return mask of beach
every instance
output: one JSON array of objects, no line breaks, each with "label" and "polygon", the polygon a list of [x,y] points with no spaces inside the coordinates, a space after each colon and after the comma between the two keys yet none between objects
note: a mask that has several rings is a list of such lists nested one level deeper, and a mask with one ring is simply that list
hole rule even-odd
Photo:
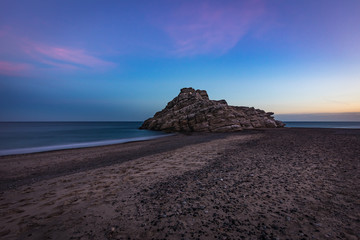
[{"label": "beach", "polygon": [[248,130],[234,133],[206,133],[178,134],[151,140],[88,148],[73,149],[0,157],[0,239],[7,239],[360,239],[360,129],[327,129],[285,128]]}]

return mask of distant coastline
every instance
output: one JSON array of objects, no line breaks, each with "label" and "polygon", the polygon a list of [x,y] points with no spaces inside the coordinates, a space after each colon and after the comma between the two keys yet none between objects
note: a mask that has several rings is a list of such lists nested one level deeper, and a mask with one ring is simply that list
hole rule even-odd
[{"label": "distant coastline", "polygon": [[356,122],[360,122],[360,112],[344,112],[340,113],[318,113],[286,114],[275,114],[275,118],[281,119],[281,120],[285,122],[290,121],[311,121],[315,122],[318,121],[325,122],[329,121],[336,122],[349,122],[347,121]]},{"label": "distant coastline", "polygon": [[356,129],[360,129],[360,121],[285,121],[283,122],[287,125],[284,127],[301,128],[337,128]]}]

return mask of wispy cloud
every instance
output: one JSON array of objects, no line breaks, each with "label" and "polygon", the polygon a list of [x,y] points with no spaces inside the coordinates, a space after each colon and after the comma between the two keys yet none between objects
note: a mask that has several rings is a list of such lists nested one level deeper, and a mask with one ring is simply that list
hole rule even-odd
[{"label": "wispy cloud", "polygon": [[58,47],[36,44],[38,45],[34,45],[30,52],[37,54],[43,62],[57,67],[62,66],[68,66],[79,67],[83,66],[93,68],[112,67],[116,65],[111,62],[103,60],[92,55],[84,50],[80,49],[75,49],[63,47]]},{"label": "wispy cloud", "polygon": [[[20,72],[20,68],[24,71],[34,69],[39,70],[52,68],[52,69],[61,71],[76,70],[101,70],[99,71],[110,69],[117,66],[116,64],[110,61],[105,60],[88,50],[71,47],[52,44],[40,43],[13,33],[9,27],[5,28],[4,27],[0,29],[1,44],[0,51],[1,56],[0,61],[2,61],[2,73],[7,72],[7,73],[14,72],[9,69],[16,69]],[[7,61],[10,59],[17,59],[15,64],[14,61]],[[31,65],[25,63],[31,63],[32,68],[28,67]]]},{"label": "wispy cloud", "polygon": [[6,34],[5,30],[0,29],[0,37],[2,37],[6,35]]},{"label": "wispy cloud", "polygon": [[29,64],[25,63],[17,63],[5,61],[0,61],[0,75],[7,75],[14,76],[23,75],[30,70],[33,69],[33,66]]},{"label": "wispy cloud", "polygon": [[63,70],[76,70],[85,68],[90,69],[100,70],[111,68],[116,66],[116,64],[112,62],[103,60],[93,55],[87,51],[83,49],[70,48],[66,47],[54,46],[36,43],[27,41],[23,46],[24,52],[33,59],[38,62],[47,65]]},{"label": "wispy cloud", "polygon": [[251,0],[246,2],[242,1],[233,2],[230,4],[226,4],[227,2],[194,1],[190,4],[186,4],[178,9],[169,17],[169,21],[163,25],[165,32],[169,35],[173,42],[175,48],[174,53],[179,56],[187,56],[210,53],[214,53],[223,54],[235,46],[248,32],[251,27],[265,11],[263,2],[259,0]]}]

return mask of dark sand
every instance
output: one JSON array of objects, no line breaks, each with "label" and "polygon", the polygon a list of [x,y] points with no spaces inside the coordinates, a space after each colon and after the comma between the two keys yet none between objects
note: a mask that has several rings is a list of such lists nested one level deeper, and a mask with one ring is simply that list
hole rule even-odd
[{"label": "dark sand", "polygon": [[227,134],[208,134],[180,135],[148,141],[100,147],[0,157],[0,239],[360,239],[360,130],[322,129],[266,129]]}]

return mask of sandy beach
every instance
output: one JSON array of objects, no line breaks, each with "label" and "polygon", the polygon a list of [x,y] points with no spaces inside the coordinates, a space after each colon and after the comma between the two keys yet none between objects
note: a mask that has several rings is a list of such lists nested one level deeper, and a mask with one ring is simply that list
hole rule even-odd
[{"label": "sandy beach", "polygon": [[153,140],[106,146],[0,157],[0,239],[7,239],[360,239],[360,130],[342,129],[285,129],[252,130],[234,133],[177,135]]}]

